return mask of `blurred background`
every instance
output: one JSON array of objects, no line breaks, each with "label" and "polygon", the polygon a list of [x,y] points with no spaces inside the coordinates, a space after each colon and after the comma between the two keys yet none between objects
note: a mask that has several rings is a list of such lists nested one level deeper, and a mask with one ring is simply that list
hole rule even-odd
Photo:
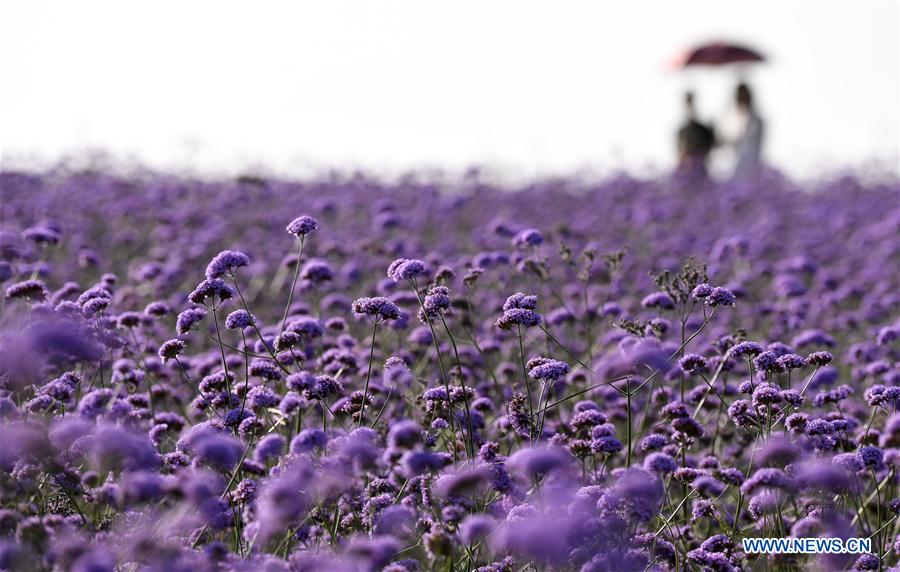
[{"label": "blurred background", "polygon": [[[226,175],[252,170],[299,177],[331,168],[362,169],[388,176],[412,169],[461,171],[475,165],[503,176],[524,177],[578,172],[602,174],[621,169],[648,175],[670,170],[676,161],[674,135],[683,117],[682,93],[694,89],[698,117],[719,127],[733,105],[733,88],[739,78],[750,82],[766,126],[766,161],[799,179],[851,168],[896,174],[898,169],[898,69],[898,2],[746,2],[717,0],[688,2],[534,0],[378,1],[360,0],[235,2],[222,0],[127,2],[112,0],[3,0],[0,24],[4,86],[0,102],[0,140],[5,168],[47,166],[67,157],[78,162],[101,154],[118,164]],[[718,39],[738,41],[760,49],[768,61],[745,69],[672,69],[673,58],[695,44]]]}]

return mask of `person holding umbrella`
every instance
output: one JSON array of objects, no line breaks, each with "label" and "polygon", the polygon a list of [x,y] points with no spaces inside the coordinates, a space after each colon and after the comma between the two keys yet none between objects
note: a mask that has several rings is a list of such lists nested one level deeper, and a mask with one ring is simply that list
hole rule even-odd
[{"label": "person holding umbrella", "polygon": [[689,90],[685,95],[686,122],[678,131],[677,136],[678,165],[676,174],[691,181],[702,181],[708,178],[706,165],[708,157],[715,143],[714,131],[711,127],[702,123],[697,119],[694,104],[694,94]]},{"label": "person holding umbrella", "polygon": [[[751,90],[746,83],[740,82],[735,90],[736,116],[736,128],[733,136],[717,141],[733,148],[735,155],[735,160],[732,180],[751,180],[757,176],[761,170],[761,165],[763,134],[763,122],[755,107]],[[738,44],[726,42],[713,42],[698,46],[684,53],[674,61],[676,66],[685,69],[701,66],[710,66],[719,68],[729,66],[746,66],[765,61],[764,56],[754,49]],[[679,133],[679,148],[681,148],[682,132],[688,128],[687,124]]]}]

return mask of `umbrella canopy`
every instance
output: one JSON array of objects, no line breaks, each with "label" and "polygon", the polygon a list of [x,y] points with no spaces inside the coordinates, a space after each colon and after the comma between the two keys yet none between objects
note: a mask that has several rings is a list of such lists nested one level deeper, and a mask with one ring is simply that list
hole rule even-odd
[{"label": "umbrella canopy", "polygon": [[736,63],[748,63],[765,61],[765,57],[757,51],[749,47],[733,43],[719,42],[714,42],[698,46],[686,52],[676,59],[675,67],[681,68],[700,65],[711,65],[715,66]]}]

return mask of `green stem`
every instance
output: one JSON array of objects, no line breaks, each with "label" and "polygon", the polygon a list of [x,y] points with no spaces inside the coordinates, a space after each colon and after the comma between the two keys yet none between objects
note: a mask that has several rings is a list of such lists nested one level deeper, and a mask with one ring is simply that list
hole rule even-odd
[{"label": "green stem", "polygon": [[[427,319],[428,326],[432,335],[432,339],[440,369],[447,397],[448,414],[452,433],[454,436],[452,451],[455,463],[457,460],[457,453],[455,439],[455,417],[453,410],[452,402],[450,399],[450,389],[447,372],[443,362],[434,326],[431,320]],[[412,279],[410,282],[416,295],[421,309],[424,314],[424,303],[419,292],[416,279]]]},{"label": "green stem", "polygon": [[558,346],[564,351],[574,360],[580,365],[593,374],[595,373],[590,367],[585,364],[578,358],[569,350],[554,337],[543,325],[539,324],[538,327]]},{"label": "green stem", "polygon": [[457,369],[463,393],[466,420],[468,429],[469,443],[469,447],[470,451],[469,458],[473,460],[475,456],[474,445],[474,432],[470,414],[470,407],[468,395],[460,360],[457,345],[453,337],[449,327],[444,318],[441,312],[440,317],[450,340],[454,353],[457,364]]},{"label": "green stem", "polygon": [[370,381],[375,345],[378,322],[373,320],[373,332],[371,342],[370,352],[364,391],[363,400],[362,402],[358,424],[358,429],[362,425],[364,417]]},{"label": "green stem", "polygon": [[282,333],[291,307],[297,280],[299,275],[302,258],[303,249],[305,240],[305,236],[300,236],[300,243],[295,270],[290,289],[287,304],[285,308],[284,314],[279,327],[279,335]]},{"label": "green stem", "polygon": [[518,337],[522,369],[525,382],[529,408],[529,432],[530,438],[529,440],[533,442],[534,437],[533,432],[534,414],[531,391],[531,387],[526,369],[525,351],[524,349],[523,334],[521,331],[521,326],[519,326]]},{"label": "green stem", "polygon": [[626,464],[626,468],[630,468],[632,457],[632,393],[630,390],[630,379],[626,380],[627,422],[627,441]]},{"label": "green stem", "polygon": [[224,350],[224,347],[221,340],[220,330],[217,317],[217,309],[213,309],[212,313],[214,318],[214,322],[216,331],[216,337],[219,344],[224,372],[225,374],[226,389],[229,395],[229,402],[231,398],[231,387],[230,378],[228,370],[227,361]]}]

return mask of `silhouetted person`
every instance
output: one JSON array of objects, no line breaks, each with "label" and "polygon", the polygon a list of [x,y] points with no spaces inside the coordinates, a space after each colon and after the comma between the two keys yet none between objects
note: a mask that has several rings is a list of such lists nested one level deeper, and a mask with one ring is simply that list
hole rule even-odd
[{"label": "silhouetted person", "polygon": [[734,169],[733,178],[745,180],[755,178],[761,169],[761,152],[763,133],[763,122],[757,113],[753,103],[752,92],[746,84],[742,83],[736,87],[735,98],[739,121],[738,137],[734,142],[736,160]]},{"label": "silhouetted person", "polygon": [[677,173],[685,177],[706,179],[707,175],[706,163],[709,155],[715,143],[715,136],[712,128],[700,122],[696,117],[693,92],[686,92],[685,99],[686,120],[683,126],[679,129],[677,134],[678,162]]}]

